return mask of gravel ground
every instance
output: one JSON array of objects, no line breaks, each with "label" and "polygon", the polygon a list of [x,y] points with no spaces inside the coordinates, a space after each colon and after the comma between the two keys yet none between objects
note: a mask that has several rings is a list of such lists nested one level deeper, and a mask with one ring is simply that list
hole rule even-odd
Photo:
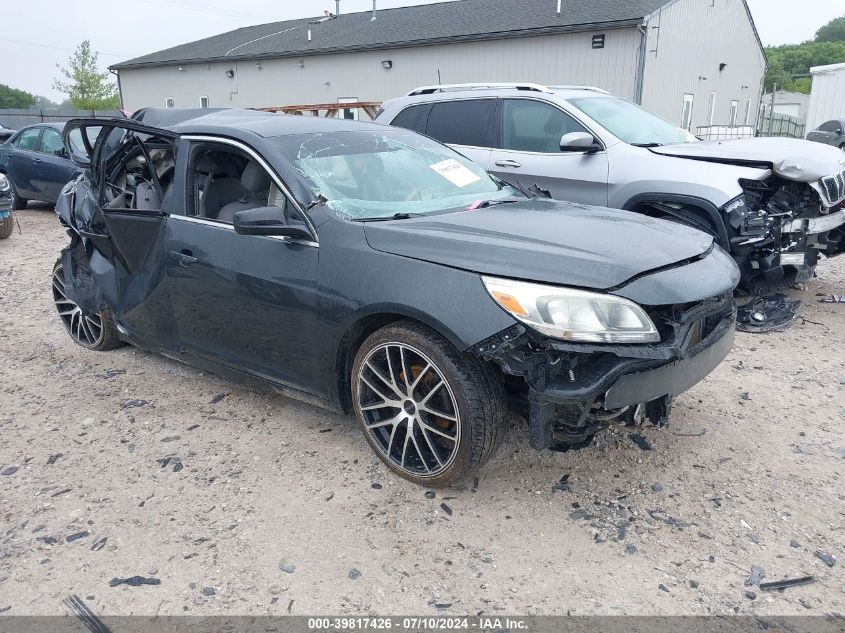
[{"label": "gravel ground", "polygon": [[[494,614],[819,614],[845,611],[845,489],[841,483],[845,458],[845,305],[817,304],[816,293],[845,294],[845,259],[821,262],[818,279],[796,296],[805,300],[801,316],[787,331],[764,335],[740,334],[731,356],[709,379],[678,399],[670,427],[641,429],[648,451],[631,441],[631,429],[611,428],[586,450],[565,454],[533,452],[528,446],[524,421],[514,419],[503,447],[472,487],[430,493],[389,474],[367,447],[353,420],[274,395],[258,392],[131,347],[99,354],[76,347],[58,322],[50,297],[50,269],[66,239],[50,207],[32,208],[19,214],[22,230],[0,245],[0,614],[61,614],[63,597],[78,593],[97,614]],[[780,593],[760,590],[752,577],[752,565],[763,571],[764,581],[812,575],[816,582]],[[160,585],[109,586],[113,578],[158,578]]]}]

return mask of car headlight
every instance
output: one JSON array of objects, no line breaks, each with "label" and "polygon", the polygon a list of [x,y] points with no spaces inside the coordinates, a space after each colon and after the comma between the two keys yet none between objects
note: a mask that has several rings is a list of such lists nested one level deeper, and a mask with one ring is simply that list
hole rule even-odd
[{"label": "car headlight", "polygon": [[9,191],[11,187],[9,182],[5,175],[0,174],[0,192],[4,192]]},{"label": "car headlight", "polygon": [[486,289],[500,307],[517,319],[545,335],[568,341],[603,343],[642,343],[659,342],[660,336],[652,321],[642,308],[630,300],[610,295],[579,290],[489,277],[481,277]]}]

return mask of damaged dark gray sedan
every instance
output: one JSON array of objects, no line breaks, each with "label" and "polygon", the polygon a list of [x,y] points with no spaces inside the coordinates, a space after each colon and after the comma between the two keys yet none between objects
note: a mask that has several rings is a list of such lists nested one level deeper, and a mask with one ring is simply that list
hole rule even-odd
[{"label": "damaged dark gray sedan", "polygon": [[76,120],[64,132],[84,127],[82,139],[92,138],[83,176],[65,187],[56,209],[71,238],[53,272],[53,296],[62,322],[78,344],[101,351],[129,343],[217,373],[264,382],[285,394],[339,411],[354,412],[370,446],[391,470],[412,481],[431,486],[447,485],[474,473],[496,451],[510,407],[526,416],[533,448],[581,446],[611,420],[663,422],[675,396],[705,378],[728,354],[734,335],[733,289],[739,280],[736,264],[708,235],[684,226],[631,213],[549,200],[512,189],[447,147],[412,132],[372,124],[231,110],[176,111],[146,110],[131,120]]}]

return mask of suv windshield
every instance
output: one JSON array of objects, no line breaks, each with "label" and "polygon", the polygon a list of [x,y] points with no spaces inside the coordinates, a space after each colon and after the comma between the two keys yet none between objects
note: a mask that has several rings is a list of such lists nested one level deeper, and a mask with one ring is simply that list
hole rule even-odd
[{"label": "suv windshield", "polygon": [[686,132],[636,105],[622,99],[611,97],[587,97],[568,100],[573,105],[621,140],[632,145],[662,145],[684,143],[692,139]]},{"label": "suv windshield", "polygon": [[448,148],[423,136],[402,130],[388,130],[380,131],[348,131],[279,137],[275,139],[285,156],[295,167],[313,191],[315,199],[321,195],[327,200],[326,205],[341,217],[353,220],[391,218],[398,214],[418,215],[465,207],[481,201],[495,201],[519,194],[515,190],[496,181],[480,167]]}]

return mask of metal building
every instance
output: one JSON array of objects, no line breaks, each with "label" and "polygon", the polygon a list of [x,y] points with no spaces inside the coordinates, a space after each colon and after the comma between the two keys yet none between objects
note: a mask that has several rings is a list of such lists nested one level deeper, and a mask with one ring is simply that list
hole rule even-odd
[{"label": "metal building", "polygon": [[830,120],[840,120],[845,118],[845,63],[814,67],[810,69],[812,77],[812,86],[807,121],[807,130],[809,131]]},{"label": "metal building", "polygon": [[520,81],[553,85],[568,84],[596,86],[642,104],[667,119],[694,131],[701,125],[755,124],[766,60],[745,0],[461,0],[434,4],[273,23],[244,28],[116,64],[123,106],[131,111],[146,106],[195,107],[269,107],[298,104],[385,100],[424,84],[494,81]]}]

